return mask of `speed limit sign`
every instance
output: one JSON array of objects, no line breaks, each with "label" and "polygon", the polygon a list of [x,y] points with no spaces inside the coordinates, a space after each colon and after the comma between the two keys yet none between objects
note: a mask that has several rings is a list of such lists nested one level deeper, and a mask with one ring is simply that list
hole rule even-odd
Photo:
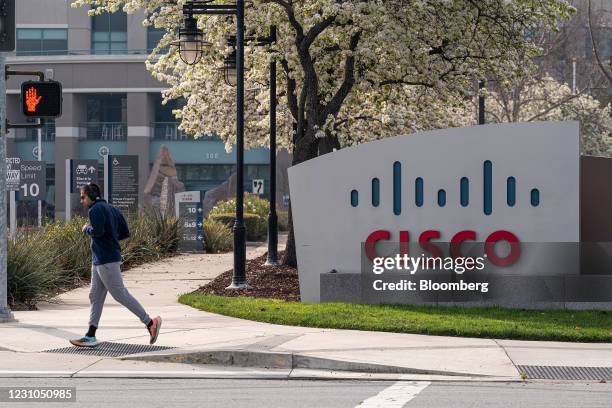
[{"label": "speed limit sign", "polygon": [[32,201],[45,200],[47,192],[46,177],[46,163],[38,161],[21,161],[19,166],[20,172],[19,200],[26,201]]},{"label": "speed limit sign", "polygon": [[253,179],[252,182],[252,192],[253,194],[262,195],[264,194],[264,180],[262,179]]}]

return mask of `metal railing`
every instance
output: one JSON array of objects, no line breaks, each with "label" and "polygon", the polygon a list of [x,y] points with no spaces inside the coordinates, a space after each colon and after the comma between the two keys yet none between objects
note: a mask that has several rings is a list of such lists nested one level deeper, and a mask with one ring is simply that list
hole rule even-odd
[{"label": "metal railing", "polygon": [[[181,123],[173,122],[154,122],[151,124],[152,134],[152,139],[156,140],[177,141],[185,141],[194,140],[194,137],[187,134],[178,128]],[[206,136],[195,139],[197,141],[203,141],[218,140],[217,135],[206,135]]]},{"label": "metal railing", "polygon": [[178,129],[179,123],[173,122],[155,122],[151,124],[153,134],[152,137],[155,140],[187,140],[192,138],[182,131],[183,130]]},{"label": "metal railing", "polygon": [[[41,138],[43,142],[47,142],[54,141],[56,136],[56,127],[55,123],[45,123],[41,130]],[[38,129],[26,129],[26,140],[36,141],[38,140],[37,135],[38,137]]]},{"label": "metal railing", "polygon": [[124,122],[89,122],[87,123],[83,123],[79,125],[80,130],[79,138],[86,140],[123,141],[127,140],[127,124]]},{"label": "metal railing", "polygon": [[[85,50],[55,50],[29,51],[21,51],[17,50],[15,53],[16,56],[65,56],[94,55],[147,55],[151,53],[153,49],[138,49],[116,50],[99,50],[87,49]],[[163,54],[168,52],[168,46],[159,53]]]}]

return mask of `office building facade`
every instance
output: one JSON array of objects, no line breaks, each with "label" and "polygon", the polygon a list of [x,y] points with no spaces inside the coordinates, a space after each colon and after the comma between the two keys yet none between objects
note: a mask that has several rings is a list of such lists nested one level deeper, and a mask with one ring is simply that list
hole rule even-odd
[{"label": "office building facade", "polygon": [[[143,27],[141,14],[129,15],[118,13],[90,17],[84,8],[72,8],[67,0],[19,0],[17,4],[16,23],[17,30],[16,51],[7,61],[11,69],[22,71],[42,71],[63,85],[63,115],[55,120],[48,121],[42,130],[42,156],[47,165],[48,194],[45,201],[46,215],[60,219],[65,215],[66,176],[65,159],[98,159],[101,173],[104,154],[126,154],[139,156],[139,169],[140,199],[153,163],[162,145],[167,146],[176,165],[179,180],[183,182],[187,190],[210,190],[224,181],[235,171],[235,153],[227,153],[222,142],[213,136],[206,136],[195,140],[178,129],[179,121],[172,115],[172,110],[180,107],[180,101],[162,105],[160,92],[166,85],[155,80],[146,69],[144,62],[149,51],[154,48],[162,34],[160,30]],[[12,129],[7,136],[7,156],[30,160],[36,160],[37,129]],[[248,150],[245,154],[245,189],[250,192],[252,179],[264,179],[267,186],[269,175],[269,154],[267,148]],[[20,83],[35,77],[11,77],[7,83],[7,110],[9,121],[22,124],[26,119],[20,112]],[[31,208],[25,203],[20,203],[20,216],[32,216]]]}]

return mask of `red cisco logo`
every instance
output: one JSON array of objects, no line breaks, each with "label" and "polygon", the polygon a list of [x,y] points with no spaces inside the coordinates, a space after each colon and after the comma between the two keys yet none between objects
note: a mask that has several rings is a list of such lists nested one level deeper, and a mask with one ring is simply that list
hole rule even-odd
[{"label": "red cisco logo", "polygon": [[[492,232],[485,240],[484,253],[493,265],[503,267],[507,267],[515,263],[519,258],[521,253],[520,242],[516,235],[508,231],[502,230]],[[441,247],[432,242],[432,240],[442,238],[441,233],[437,230],[428,230],[421,233],[418,240],[420,247],[424,250],[430,253],[435,257],[443,257],[443,251]],[[464,230],[454,234],[449,242],[450,254],[453,257],[461,257],[461,244],[466,241],[477,241],[477,233],[472,230]],[[372,261],[376,256],[376,243],[380,241],[388,241],[391,237],[391,233],[386,230],[378,230],[369,234],[365,242],[365,249],[367,257]],[[407,254],[410,237],[409,231],[399,231],[400,254]],[[510,252],[504,257],[498,256],[495,251],[495,245],[501,241],[506,241],[510,246]]]}]

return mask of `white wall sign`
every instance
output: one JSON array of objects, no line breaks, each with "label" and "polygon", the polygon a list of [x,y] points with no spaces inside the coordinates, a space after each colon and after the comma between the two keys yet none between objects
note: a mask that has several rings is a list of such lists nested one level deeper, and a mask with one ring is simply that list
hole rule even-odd
[{"label": "white wall sign", "polygon": [[[320,274],[335,269],[339,272],[360,272],[361,244],[375,233],[391,242],[399,242],[399,231],[408,231],[410,243],[417,242],[424,231],[437,231],[440,235],[434,241],[447,242],[460,231],[475,231],[477,241],[482,242],[493,233],[499,231],[514,235],[521,243],[536,242],[579,242],[579,130],[577,122],[536,122],[477,126],[433,131],[389,138],[333,152],[290,168],[289,177],[302,301],[319,302]],[[512,273],[522,273],[530,268],[518,268],[528,262],[531,267],[542,260],[522,255]],[[566,273],[567,269],[548,267],[551,273]]]},{"label": "white wall sign", "polygon": [[253,194],[262,195],[264,194],[264,180],[262,179],[253,179],[252,182],[252,192]]},{"label": "white wall sign", "polygon": [[22,201],[32,201],[45,200],[47,191],[46,178],[46,163],[38,161],[26,161],[22,160],[19,165],[20,169],[19,198]]},{"label": "white wall sign", "polygon": [[7,191],[17,191],[20,186],[20,166],[21,160],[19,157],[15,157],[11,158],[7,157],[6,160],[7,169],[6,178],[6,187]]}]

